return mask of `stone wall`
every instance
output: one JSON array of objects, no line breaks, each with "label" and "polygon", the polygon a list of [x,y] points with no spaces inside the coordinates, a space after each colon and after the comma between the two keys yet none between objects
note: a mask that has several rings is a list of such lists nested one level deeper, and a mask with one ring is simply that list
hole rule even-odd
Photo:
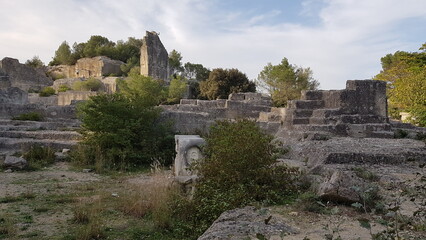
[{"label": "stone wall", "polygon": [[97,95],[97,92],[81,91],[69,91],[65,92],[62,92],[58,93],[58,104],[59,106],[63,106],[72,104],[73,101],[88,100],[90,96],[94,96]]},{"label": "stone wall", "polygon": [[30,104],[48,105],[52,105],[53,106],[58,104],[58,96],[56,95],[45,97],[40,97],[38,93],[29,93],[28,96],[28,100]]},{"label": "stone wall", "polygon": [[182,134],[187,134],[206,133],[209,127],[217,120],[231,119],[250,118],[255,120],[258,119],[260,112],[270,112],[272,104],[270,98],[262,96],[260,93],[235,93],[230,95],[228,99],[212,100],[212,101],[192,99],[182,99],[180,104],[172,105],[168,105],[160,106],[163,108],[162,119],[165,121],[169,120],[173,122],[174,130]]},{"label": "stone wall", "polygon": [[44,72],[35,69],[24,64],[20,64],[18,60],[16,59],[5,57],[0,62],[0,88],[11,87],[17,87],[21,89],[26,91],[31,90],[40,90],[44,87],[52,85],[52,80],[44,74]]},{"label": "stone wall", "polygon": [[143,43],[141,47],[141,56],[140,61],[141,75],[148,76],[165,81],[169,81],[168,61],[168,54],[160,39],[158,34],[155,32],[148,32],[147,30],[146,35],[143,39]]}]

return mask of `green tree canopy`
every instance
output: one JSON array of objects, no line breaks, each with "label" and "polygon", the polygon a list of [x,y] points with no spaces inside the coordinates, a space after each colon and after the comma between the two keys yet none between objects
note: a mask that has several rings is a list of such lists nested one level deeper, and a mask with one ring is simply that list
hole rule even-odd
[{"label": "green tree canopy", "polygon": [[288,100],[291,100],[300,98],[301,90],[314,90],[318,88],[319,84],[312,76],[312,70],[309,68],[302,68],[295,65],[290,64],[287,58],[283,58],[280,64],[276,65],[269,63],[263,69],[258,76],[258,84],[263,88],[267,90],[271,96],[275,106],[286,106]]},{"label": "green tree canopy", "polygon": [[66,65],[73,64],[73,61],[71,55],[71,50],[69,44],[65,41],[61,43],[61,44],[55,52],[55,54],[52,61],[48,64],[51,65],[57,65],[64,64]]},{"label": "green tree canopy", "polygon": [[179,52],[174,49],[169,54],[169,65],[171,73],[174,77],[175,77],[183,71],[184,69],[183,70],[181,59],[182,61],[182,56],[180,52]]},{"label": "green tree canopy", "polygon": [[211,71],[207,80],[200,82],[200,94],[201,96],[211,100],[219,98],[222,99],[226,99],[230,93],[245,92],[256,92],[256,87],[255,83],[250,81],[245,74],[241,72],[237,69],[226,69],[218,68]]},{"label": "green tree canopy", "polygon": [[42,62],[38,56],[34,56],[33,58],[26,61],[25,64],[25,65],[30,66],[34,68],[40,68],[44,66],[45,66],[43,62]]},{"label": "green tree canopy", "polygon": [[393,54],[387,54],[385,57],[381,58],[382,68],[380,73],[376,75],[374,79],[379,80],[386,81],[388,85],[389,108],[391,117],[399,118],[399,112],[405,111],[410,112],[413,117],[413,122],[422,126],[426,126],[426,52],[413,52],[413,53],[401,51],[398,51]]}]

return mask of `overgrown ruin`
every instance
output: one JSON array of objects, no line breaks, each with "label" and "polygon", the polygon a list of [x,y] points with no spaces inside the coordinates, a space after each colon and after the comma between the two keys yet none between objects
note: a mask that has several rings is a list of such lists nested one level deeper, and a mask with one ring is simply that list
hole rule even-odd
[{"label": "overgrown ruin", "polygon": [[168,63],[169,61],[168,57],[168,53],[161,41],[159,37],[159,34],[153,31],[151,32],[147,31],[146,35],[143,39],[143,43],[141,47],[140,70],[141,75],[149,76],[155,79],[159,79],[167,82],[169,79]]}]

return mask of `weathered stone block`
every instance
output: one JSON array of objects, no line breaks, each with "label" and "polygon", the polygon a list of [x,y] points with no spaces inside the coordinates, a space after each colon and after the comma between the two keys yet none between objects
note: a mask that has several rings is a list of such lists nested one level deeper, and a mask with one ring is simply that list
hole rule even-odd
[{"label": "weathered stone block", "polygon": [[59,92],[58,95],[58,105],[60,106],[69,105],[71,104],[73,100],[87,100],[92,96],[94,96],[98,94],[97,92],[85,91],[69,91],[65,92]]},{"label": "weathered stone block", "polygon": [[201,151],[201,147],[205,144],[205,140],[198,135],[175,135],[176,153],[177,153],[175,158],[174,165],[174,176],[186,176],[197,175],[194,171],[190,169],[192,165],[198,161],[202,161],[203,155]]},{"label": "weathered stone block", "polygon": [[152,77],[156,79],[160,79],[165,81],[169,81],[168,56],[167,50],[166,50],[161,41],[158,34],[155,32],[148,32],[147,30],[146,35],[143,39],[143,42],[141,48],[141,56],[140,60],[141,66],[141,75],[148,76]]},{"label": "weathered stone block", "polygon": [[[47,77],[43,71],[40,71],[33,68],[24,64],[20,64],[18,60],[7,57],[0,61],[0,70],[3,74],[2,81],[4,81],[2,85],[13,87],[17,87],[21,89],[26,91],[31,90],[40,90],[44,87],[52,85],[52,80],[48,77]],[[8,78],[9,84],[5,82]],[[6,74],[9,77],[5,78]]]},{"label": "weathered stone block", "polygon": [[181,99],[180,102],[180,104],[185,104],[196,105],[197,103],[197,99]]},{"label": "weathered stone block", "polygon": [[11,88],[0,89],[0,104],[25,104],[29,103],[28,97],[28,93],[24,91],[19,88],[15,87],[9,87]]}]

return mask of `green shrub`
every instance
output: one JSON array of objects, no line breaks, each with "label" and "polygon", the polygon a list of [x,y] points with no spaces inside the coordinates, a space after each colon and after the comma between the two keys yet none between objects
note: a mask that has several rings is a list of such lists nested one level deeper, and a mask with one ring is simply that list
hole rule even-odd
[{"label": "green shrub", "polygon": [[85,81],[78,81],[74,82],[73,86],[73,90],[80,91],[98,91],[102,89],[103,84],[99,79],[91,78],[90,78]]},{"label": "green shrub", "polygon": [[51,87],[46,87],[42,89],[39,94],[40,97],[47,97],[53,95],[55,95],[55,90]]},{"label": "green shrub", "polygon": [[272,137],[262,132],[253,121],[246,120],[240,120],[236,122],[220,121],[210,129],[210,134],[206,139],[205,158],[197,168],[199,172],[199,179],[194,197],[195,215],[198,230],[203,231],[224,211],[243,206],[255,202],[270,204],[283,202],[297,191],[296,181],[300,175],[297,169],[274,165],[280,150],[271,143]]},{"label": "green shrub", "polygon": [[65,92],[69,90],[72,90],[69,86],[65,85],[60,85],[58,89],[58,92]]},{"label": "green shrub", "polygon": [[88,165],[96,168],[97,171],[108,170],[129,170],[150,164],[155,159],[160,159],[163,164],[170,164],[174,154],[174,136],[169,125],[158,122],[160,110],[149,103],[151,99],[146,100],[140,97],[131,98],[119,93],[113,94],[102,94],[92,97],[86,102],[78,106],[78,115],[82,121],[81,131],[84,137],[79,149],[72,157],[72,161],[78,165]]},{"label": "green shrub", "polygon": [[42,121],[43,119],[42,115],[39,113],[35,112],[31,112],[29,113],[25,113],[21,114],[18,116],[12,118],[12,120],[16,120],[31,121]]},{"label": "green shrub", "polygon": [[33,145],[28,152],[24,153],[23,158],[27,160],[28,161],[29,169],[31,170],[35,170],[40,169],[44,167],[46,167],[54,163],[55,159],[55,151],[53,150],[49,147],[45,147],[37,145]]}]

